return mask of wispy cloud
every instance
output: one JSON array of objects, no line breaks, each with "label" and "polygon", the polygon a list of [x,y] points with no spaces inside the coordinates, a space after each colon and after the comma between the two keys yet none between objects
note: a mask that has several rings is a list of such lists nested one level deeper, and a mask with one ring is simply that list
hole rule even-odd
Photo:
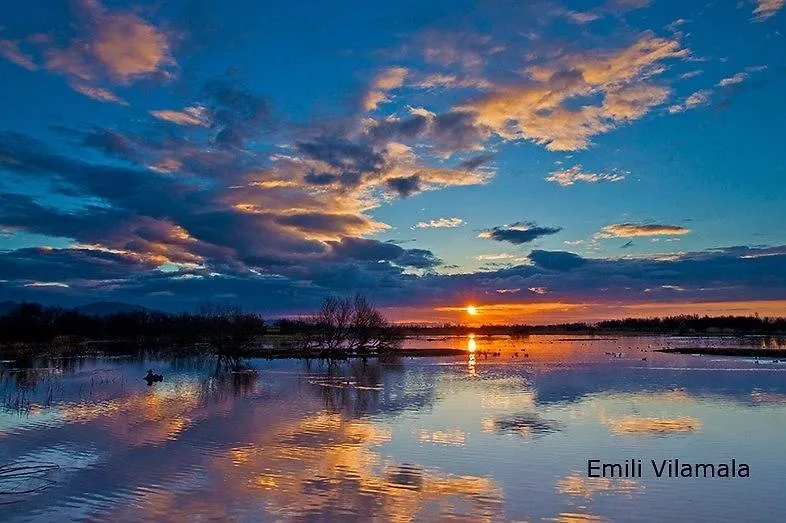
[{"label": "wispy cloud", "polygon": [[748,78],[748,74],[744,72],[740,72],[730,77],[724,78],[718,82],[717,86],[724,87],[741,83]]},{"label": "wispy cloud", "polygon": [[620,172],[601,173],[597,174],[584,171],[581,165],[577,165],[567,169],[552,172],[545,180],[556,183],[564,187],[572,185],[578,182],[592,183],[607,182],[618,182],[624,180],[627,174]]},{"label": "wispy cloud", "polygon": [[0,39],[0,56],[19,66],[31,71],[37,70],[38,66],[33,62],[33,57],[25,53],[20,49],[18,41],[4,39]]},{"label": "wispy cloud", "polygon": [[603,238],[649,236],[676,235],[682,235],[690,233],[690,229],[681,226],[657,224],[644,224],[622,223],[620,224],[614,224],[603,227],[600,233],[598,233],[598,237]]},{"label": "wispy cloud", "polygon": [[668,108],[669,113],[674,114],[683,112],[690,109],[703,106],[708,104],[712,95],[712,90],[702,90],[693,93],[684,99],[682,103],[673,105]]},{"label": "wispy cloud", "polygon": [[382,103],[389,101],[388,93],[392,90],[402,86],[408,73],[408,69],[401,67],[390,67],[379,73],[375,78],[369,90],[366,94],[363,100],[363,108],[368,111],[374,110]]},{"label": "wispy cloud", "polygon": [[528,261],[528,257],[515,254],[507,253],[496,253],[494,254],[484,254],[478,255],[474,258],[479,261],[504,261],[519,262]]},{"label": "wispy cloud", "polygon": [[455,228],[465,224],[464,220],[456,217],[451,218],[441,218],[417,223],[411,228]]},{"label": "wispy cloud", "polygon": [[75,91],[88,97],[103,102],[110,102],[122,105],[127,105],[129,103],[112,92],[104,88],[86,85],[79,83],[75,83],[71,85]]},{"label": "wispy cloud", "polygon": [[756,6],[753,12],[754,17],[751,20],[758,22],[762,22],[772,17],[786,4],[786,0],[752,0],[755,2]]},{"label": "wispy cloud", "polygon": [[203,106],[194,106],[185,108],[181,111],[173,110],[158,110],[150,111],[150,114],[159,119],[180,125],[185,125],[202,126],[207,127],[210,123],[206,108]]}]

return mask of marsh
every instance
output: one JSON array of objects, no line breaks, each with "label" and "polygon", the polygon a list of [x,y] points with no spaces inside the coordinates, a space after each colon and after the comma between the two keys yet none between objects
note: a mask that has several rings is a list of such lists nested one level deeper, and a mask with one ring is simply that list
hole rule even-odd
[{"label": "marsh", "polygon": [[[762,339],[664,337],[596,338],[580,336],[462,336],[406,340],[406,348],[464,347],[463,356],[327,361],[249,359],[240,366],[220,366],[211,358],[158,359],[145,356],[7,361],[0,364],[0,464],[48,464],[45,488],[31,494],[12,494],[0,479],[0,513],[5,521],[91,520],[118,521],[195,519],[261,521],[296,520],[430,520],[452,518],[473,520],[658,521],[676,514],[690,514],[693,520],[776,520],[786,507],[780,495],[783,433],[786,429],[786,364],[758,365],[751,359],[650,352],[645,363],[638,352],[648,346],[675,346],[761,344]],[[738,456],[756,472],[746,479],[659,479],[647,471],[641,478],[587,478],[587,459],[619,464],[636,456],[699,463],[724,463]],[[149,388],[141,378],[150,367],[167,378]],[[620,359],[605,354],[626,347]]]}]

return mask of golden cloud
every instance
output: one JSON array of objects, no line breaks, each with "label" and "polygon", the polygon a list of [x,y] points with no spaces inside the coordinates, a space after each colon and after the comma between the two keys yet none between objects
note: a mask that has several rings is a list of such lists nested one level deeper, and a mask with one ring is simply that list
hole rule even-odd
[{"label": "golden cloud", "polygon": [[[663,60],[690,56],[677,40],[660,38],[647,31],[629,47],[611,52],[590,51],[565,55],[548,63],[529,67],[525,70],[531,81],[521,85],[504,86],[488,95],[464,105],[460,109],[473,112],[479,125],[487,127],[504,139],[527,139],[545,146],[550,150],[574,150],[586,148],[593,136],[606,132],[623,122],[641,118],[654,107],[666,101],[670,92],[668,88],[649,84],[646,80],[666,70]],[[585,104],[569,108],[568,102],[580,102],[588,97],[601,94],[604,98],[599,105]]]},{"label": "golden cloud", "polygon": [[690,233],[690,229],[680,226],[656,224],[643,224],[624,223],[620,224],[614,224],[603,227],[601,231],[597,236],[603,238],[648,236],[669,235],[682,235]]},{"label": "golden cloud", "polygon": [[401,67],[390,67],[377,75],[363,101],[363,108],[368,111],[374,110],[382,103],[389,101],[387,93],[392,90],[402,86],[408,73],[408,69]]}]

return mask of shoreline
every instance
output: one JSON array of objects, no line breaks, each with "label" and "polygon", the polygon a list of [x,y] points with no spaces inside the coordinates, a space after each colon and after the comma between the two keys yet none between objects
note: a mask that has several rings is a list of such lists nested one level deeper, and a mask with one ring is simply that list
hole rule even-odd
[{"label": "shoreline", "polygon": [[669,348],[655,349],[654,352],[677,354],[711,355],[720,356],[739,356],[776,358],[777,357],[786,357],[786,348],[769,348],[725,347],[683,347],[679,348]]}]

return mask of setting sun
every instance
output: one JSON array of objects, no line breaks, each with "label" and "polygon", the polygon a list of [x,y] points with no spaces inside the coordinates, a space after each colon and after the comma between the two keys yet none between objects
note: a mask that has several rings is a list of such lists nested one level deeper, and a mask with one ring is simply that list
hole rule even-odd
[{"label": "setting sun", "polygon": [[475,306],[471,305],[469,305],[468,307],[467,305],[466,312],[470,315],[476,315],[478,314],[478,310]]}]

